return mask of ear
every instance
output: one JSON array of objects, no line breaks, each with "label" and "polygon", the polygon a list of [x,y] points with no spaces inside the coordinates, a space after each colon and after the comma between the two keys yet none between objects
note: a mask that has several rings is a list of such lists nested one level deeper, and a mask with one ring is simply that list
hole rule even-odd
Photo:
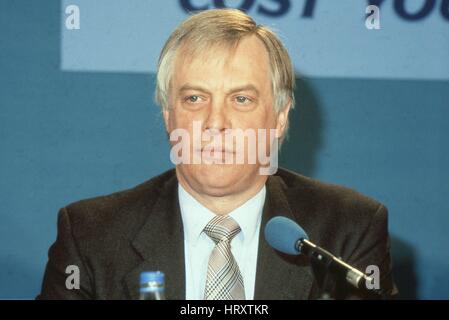
[{"label": "ear", "polygon": [[163,112],[164,121],[167,134],[168,133],[170,132],[169,127],[169,120],[170,112],[168,108],[163,108],[162,114]]},{"label": "ear", "polygon": [[291,108],[291,102],[289,102],[277,116],[277,125],[276,123],[277,137],[279,138],[283,136],[287,127],[288,123],[288,118],[289,112]]}]

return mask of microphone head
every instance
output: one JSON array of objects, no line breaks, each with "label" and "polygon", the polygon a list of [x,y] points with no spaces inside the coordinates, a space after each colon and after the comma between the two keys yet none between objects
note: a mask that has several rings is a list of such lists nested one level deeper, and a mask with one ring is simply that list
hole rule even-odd
[{"label": "microphone head", "polygon": [[265,238],[268,243],[275,249],[284,253],[293,255],[297,255],[301,254],[300,248],[298,248],[297,244],[298,240],[305,239],[309,239],[306,233],[297,223],[292,220],[282,216],[277,216],[269,220],[265,227]]}]

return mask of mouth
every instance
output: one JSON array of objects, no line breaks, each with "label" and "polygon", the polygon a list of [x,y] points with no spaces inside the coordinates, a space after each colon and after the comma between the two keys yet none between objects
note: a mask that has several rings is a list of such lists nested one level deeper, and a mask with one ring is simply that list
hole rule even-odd
[{"label": "mouth", "polygon": [[235,150],[226,148],[212,148],[205,146],[195,150],[197,153],[208,154],[214,155],[215,154],[236,154]]},{"label": "mouth", "polygon": [[212,148],[202,147],[201,149],[197,149],[197,155],[202,159],[205,161],[218,161],[218,163],[223,163],[229,159],[233,162],[236,154],[235,151],[228,149],[219,149],[221,148],[216,149]]},{"label": "mouth", "polygon": [[200,154],[201,158],[206,159],[211,159],[220,160],[220,161],[228,158],[233,159],[235,154],[235,152],[228,151],[224,150],[206,150],[208,149],[201,151]]}]

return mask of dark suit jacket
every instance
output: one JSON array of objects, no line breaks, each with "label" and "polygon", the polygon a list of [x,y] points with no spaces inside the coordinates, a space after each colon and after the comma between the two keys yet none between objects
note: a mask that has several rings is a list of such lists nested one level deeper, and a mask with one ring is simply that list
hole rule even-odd
[{"label": "dark suit jacket", "polygon": [[[166,274],[166,298],[171,299],[185,299],[185,277],[183,231],[177,192],[178,183],[174,169],[170,170],[132,189],[92,199],[80,201],[61,209],[59,213],[57,239],[50,249],[41,292],[37,299],[138,299],[139,289],[139,275],[142,271],[161,270]],[[263,213],[258,252],[255,292],[255,299],[314,299],[318,297],[318,283],[315,279],[308,259],[304,256],[287,256],[272,249],[265,240],[263,229],[269,218],[278,215],[283,215],[296,221],[304,228],[313,242],[362,270],[368,265],[379,265],[382,289],[392,294],[394,286],[391,274],[391,261],[389,252],[387,224],[387,210],[383,205],[354,191],[339,186],[325,184],[280,168],[276,175],[269,177],[266,184],[267,192]],[[65,270],[68,265],[77,265],[80,271],[80,289],[67,290],[65,284],[67,276]],[[364,297],[343,286],[337,286],[336,298]]]}]

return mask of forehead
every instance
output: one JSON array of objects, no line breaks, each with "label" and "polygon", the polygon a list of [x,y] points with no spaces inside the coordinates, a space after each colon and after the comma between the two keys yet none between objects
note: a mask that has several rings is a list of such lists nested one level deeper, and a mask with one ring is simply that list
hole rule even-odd
[{"label": "forehead", "polygon": [[213,86],[225,86],[237,83],[250,82],[260,87],[271,84],[271,77],[269,59],[268,53],[264,44],[258,37],[253,35],[241,39],[236,46],[219,44],[190,49],[188,44],[179,49],[174,62],[173,77],[173,83],[174,87],[181,86],[186,82],[192,82],[196,81]]}]

